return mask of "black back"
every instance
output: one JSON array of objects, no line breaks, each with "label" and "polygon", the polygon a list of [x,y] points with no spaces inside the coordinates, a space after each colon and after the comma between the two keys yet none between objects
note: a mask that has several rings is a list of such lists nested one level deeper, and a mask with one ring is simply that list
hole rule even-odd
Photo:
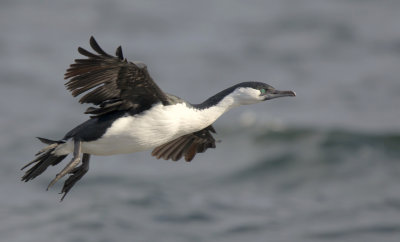
[{"label": "black back", "polygon": [[126,111],[118,111],[120,112],[115,112],[105,115],[97,117],[92,118],[79,125],[70,131],[64,136],[63,140],[67,140],[70,138],[72,138],[83,141],[91,141],[99,139],[106,131],[112,124],[115,120],[126,115]]}]

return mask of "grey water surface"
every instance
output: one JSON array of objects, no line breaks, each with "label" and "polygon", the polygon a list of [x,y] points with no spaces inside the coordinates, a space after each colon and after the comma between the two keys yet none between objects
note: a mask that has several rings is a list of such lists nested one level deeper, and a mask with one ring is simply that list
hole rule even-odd
[{"label": "grey water surface", "polygon": [[[1,241],[94,241],[230,241],[297,241],[348,241],[354,242],[377,241],[400,241],[400,1],[323,0],[213,1],[154,0],[76,1],[2,0],[0,4],[0,235]],[[107,157],[93,157],[89,173],[74,187],[63,202],[59,201],[62,182],[46,192],[46,185],[62,167],[51,167],[43,175],[28,183],[21,182],[21,167],[32,159],[35,152],[43,146],[34,137],[60,138],[69,130],[89,118],[82,113],[87,107],[80,104],[64,88],[63,73],[73,59],[78,58],[77,46],[87,47],[90,35],[95,36],[100,45],[111,54],[121,44],[126,59],[146,62],[152,76],[164,91],[175,94],[193,103],[198,103],[223,89],[243,81],[264,81],[279,89],[293,89],[298,97],[278,99],[230,111],[216,122],[218,148],[199,155],[190,163],[156,160],[147,152]]]}]

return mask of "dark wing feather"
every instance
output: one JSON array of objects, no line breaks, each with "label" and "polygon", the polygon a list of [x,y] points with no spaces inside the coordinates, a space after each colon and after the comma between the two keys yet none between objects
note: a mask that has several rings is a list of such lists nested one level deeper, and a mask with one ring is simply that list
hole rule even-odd
[{"label": "dark wing feather", "polygon": [[92,36],[90,42],[91,47],[97,53],[92,53],[80,47],[77,52],[89,58],[83,59],[76,59],[74,64],[70,65],[65,74],[65,79],[70,79],[65,85],[74,97],[84,93],[86,94],[78,100],[81,103],[91,103],[98,106],[88,108],[85,113],[91,114],[95,116],[99,116],[111,112],[121,110],[131,111],[136,113],[148,108],[155,103],[160,102],[166,105],[170,104],[169,98],[157,85],[150,76],[144,63],[132,63],[124,59],[121,47],[117,48],[115,57],[108,54],[99,46]]},{"label": "dark wing feather", "polygon": [[189,162],[193,159],[196,153],[201,153],[205,152],[209,148],[214,148],[216,147],[215,143],[217,143],[211,133],[216,133],[212,126],[209,126],[204,129],[193,133],[182,136],[174,140],[162,145],[157,147],[152,151],[152,155],[159,159],[162,158],[166,160],[170,159],[176,161],[180,159],[184,156],[185,160]]}]

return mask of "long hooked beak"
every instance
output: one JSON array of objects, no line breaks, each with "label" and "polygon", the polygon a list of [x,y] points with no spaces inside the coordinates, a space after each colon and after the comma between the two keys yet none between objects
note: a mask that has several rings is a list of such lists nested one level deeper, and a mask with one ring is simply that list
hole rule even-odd
[{"label": "long hooked beak", "polygon": [[273,92],[267,93],[265,95],[265,100],[268,100],[281,97],[292,96],[296,96],[296,93],[295,92],[290,90],[291,91],[284,91],[276,90],[271,91]]}]

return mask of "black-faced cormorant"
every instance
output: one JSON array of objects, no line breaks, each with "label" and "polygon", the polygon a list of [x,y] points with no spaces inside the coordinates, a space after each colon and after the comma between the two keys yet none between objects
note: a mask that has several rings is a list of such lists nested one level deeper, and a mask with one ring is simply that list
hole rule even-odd
[{"label": "black-faced cormorant", "polygon": [[90,119],[71,130],[61,140],[38,139],[48,145],[37,153],[35,159],[21,169],[31,166],[21,179],[26,182],[36,177],[45,171],[49,165],[54,166],[61,162],[68,154],[73,153],[73,158],[49,184],[48,189],[65,175],[70,174],[62,189],[62,200],[78,180],[82,178],[89,168],[89,160],[91,155],[110,155],[135,152],[152,149],[152,155],[157,158],[170,159],[175,161],[184,157],[186,161],[191,161],[197,153],[203,152],[210,148],[215,148],[215,140],[212,135],[215,131],[212,125],[222,114],[234,107],[257,103],[275,98],[295,95],[294,91],[279,91],[267,84],[259,82],[242,82],[220,92],[200,104],[191,104],[175,96],[162,91],[150,76],[145,64],[140,62],[130,62],[123,58],[121,47],[117,48],[115,57],[103,51],[92,36],[89,42],[96,54],[79,47],[78,52],[88,58],[82,59],[76,59],[74,64],[70,65],[65,74],[65,79],[70,79],[65,85],[74,97],[84,93],[78,102],[83,103],[91,103],[95,107],[89,107],[85,113],[91,115]]}]

